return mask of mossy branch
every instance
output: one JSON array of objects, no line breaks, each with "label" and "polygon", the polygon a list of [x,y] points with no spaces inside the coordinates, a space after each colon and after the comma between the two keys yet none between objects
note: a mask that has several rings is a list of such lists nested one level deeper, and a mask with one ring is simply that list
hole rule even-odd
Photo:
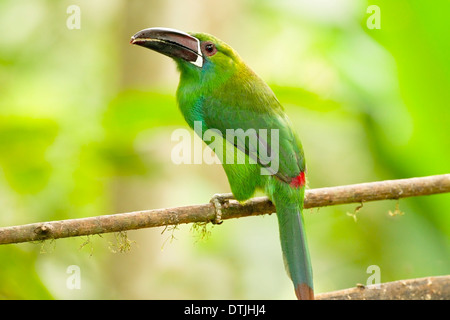
[{"label": "mossy branch", "polygon": [[[198,223],[214,221],[216,213],[214,205],[210,203],[173,208],[159,209],[75,219],[35,223],[24,225],[5,227],[0,228],[0,244],[8,244],[42,240],[81,236],[115,232],[188,223]],[[420,196],[450,192],[450,174],[425,177],[374,182],[334,187],[306,190],[304,208],[324,207],[333,205],[383,200]],[[275,209],[272,203],[265,197],[251,199],[243,204],[231,200],[222,210],[221,220],[274,213]]]}]

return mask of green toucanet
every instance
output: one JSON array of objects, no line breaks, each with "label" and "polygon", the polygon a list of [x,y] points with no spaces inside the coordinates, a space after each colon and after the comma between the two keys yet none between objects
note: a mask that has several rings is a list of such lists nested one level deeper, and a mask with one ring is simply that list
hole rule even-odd
[{"label": "green toucanet", "polygon": [[292,281],[298,299],[314,299],[312,272],[302,213],[305,187],[305,161],[302,146],[290,124],[283,108],[268,85],[251,70],[231,47],[213,36],[203,33],[188,33],[166,28],[150,28],[139,31],[132,38],[130,43],[148,48],[173,58],[176,62],[181,75],[176,95],[180,110],[191,129],[197,124],[201,124],[201,132],[197,132],[210,147],[212,141],[205,138],[207,129],[213,129],[224,137],[222,147],[213,149],[221,161],[227,176],[234,198],[241,202],[253,196],[256,190],[262,190],[276,206],[282,251],[287,272]]}]

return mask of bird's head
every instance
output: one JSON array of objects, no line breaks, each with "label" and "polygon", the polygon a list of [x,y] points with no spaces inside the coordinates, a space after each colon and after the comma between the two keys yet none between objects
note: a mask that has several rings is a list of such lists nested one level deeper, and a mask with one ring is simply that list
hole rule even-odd
[{"label": "bird's head", "polygon": [[197,75],[220,74],[224,75],[235,69],[241,62],[239,55],[227,44],[211,35],[204,33],[187,33],[173,29],[163,28],[149,28],[137,32],[131,39],[130,43],[144,47],[158,52],[174,59],[177,63],[181,72]]}]

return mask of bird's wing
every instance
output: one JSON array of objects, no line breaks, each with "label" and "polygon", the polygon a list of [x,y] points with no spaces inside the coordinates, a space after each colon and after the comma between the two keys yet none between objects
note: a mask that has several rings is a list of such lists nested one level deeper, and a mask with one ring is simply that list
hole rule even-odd
[{"label": "bird's wing", "polygon": [[203,119],[207,128],[219,130],[224,138],[237,148],[244,152],[251,158],[268,170],[268,174],[274,175],[284,182],[288,183],[306,169],[302,147],[290,125],[288,120],[276,98],[270,99],[264,99],[242,91],[237,93],[240,97],[229,92],[225,95],[217,94],[210,98],[206,97],[203,102]]}]

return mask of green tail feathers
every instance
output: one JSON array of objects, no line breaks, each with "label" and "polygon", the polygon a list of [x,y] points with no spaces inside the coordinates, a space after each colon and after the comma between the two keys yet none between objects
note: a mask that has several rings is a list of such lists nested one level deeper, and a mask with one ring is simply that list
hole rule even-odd
[{"label": "green tail feathers", "polygon": [[295,291],[298,299],[313,299],[313,288],[312,271],[306,237],[302,213],[303,206],[304,188],[295,189],[287,185],[278,185],[276,189],[279,189],[271,195],[276,208],[279,227],[280,238],[284,261],[287,272],[294,285]]}]

